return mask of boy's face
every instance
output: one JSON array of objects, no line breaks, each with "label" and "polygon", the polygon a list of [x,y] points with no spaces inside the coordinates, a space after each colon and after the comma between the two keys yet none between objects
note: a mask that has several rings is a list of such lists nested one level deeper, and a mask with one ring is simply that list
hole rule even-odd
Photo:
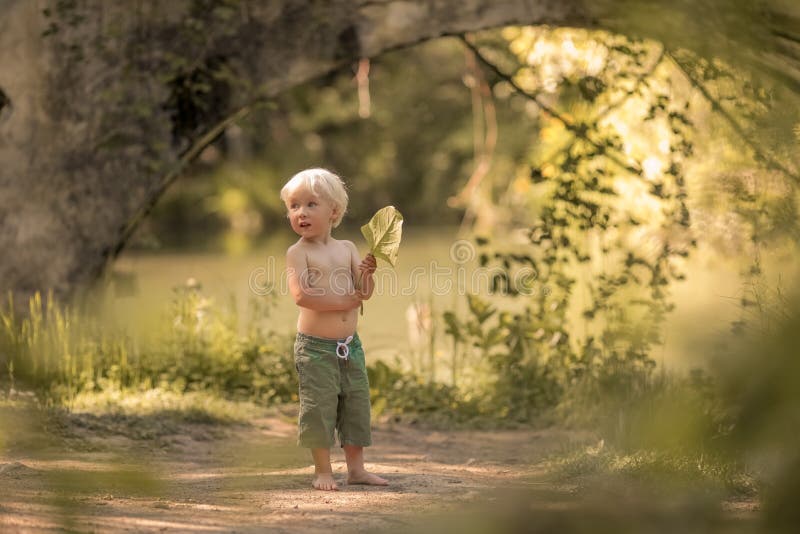
[{"label": "boy's face", "polygon": [[289,218],[292,229],[301,237],[308,238],[329,234],[337,210],[330,201],[315,194],[307,188],[300,188],[290,193],[286,203]]}]

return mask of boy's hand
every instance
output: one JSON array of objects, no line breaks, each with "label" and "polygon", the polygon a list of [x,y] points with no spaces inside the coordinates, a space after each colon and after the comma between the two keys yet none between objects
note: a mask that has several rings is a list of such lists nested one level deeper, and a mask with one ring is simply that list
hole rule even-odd
[{"label": "boy's hand", "polygon": [[362,261],[359,265],[358,268],[362,276],[371,276],[375,271],[377,266],[377,262],[375,257],[371,254],[367,254],[367,255]]}]

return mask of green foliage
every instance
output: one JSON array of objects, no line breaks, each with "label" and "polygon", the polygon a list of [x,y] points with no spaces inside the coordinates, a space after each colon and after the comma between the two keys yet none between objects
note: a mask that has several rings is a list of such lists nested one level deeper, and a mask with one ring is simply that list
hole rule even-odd
[{"label": "green foliage", "polygon": [[370,391],[374,415],[378,415],[385,410],[402,413],[426,414],[435,413],[461,408],[460,397],[455,387],[444,384],[425,380],[412,374],[402,372],[398,367],[391,367],[380,360],[368,366],[368,374],[370,385]]},{"label": "green foliage", "polygon": [[[528,420],[541,413],[543,409],[552,407],[558,401],[561,389],[546,356],[551,355],[556,362],[563,333],[560,329],[549,333],[544,329],[555,325],[535,322],[527,309],[524,313],[497,312],[488,302],[474,295],[467,297],[469,313],[466,319],[461,320],[452,312],[445,312],[446,334],[453,338],[453,353],[461,355],[462,363],[454,359],[453,376],[455,381],[459,368],[479,363],[479,368],[484,375],[484,403],[500,416],[520,420]],[[477,361],[472,354],[474,350]]]},{"label": "green foliage", "polygon": [[720,372],[715,391],[729,415],[730,426],[725,445],[738,453],[745,452],[763,468],[765,485],[765,514],[769,530],[791,532],[800,518],[796,505],[800,467],[796,430],[800,421],[800,367],[797,353],[800,331],[800,295],[785,295],[780,289],[768,291],[763,281],[755,281],[743,302],[741,319],[732,325],[731,343],[721,346],[716,362]]},{"label": "green foliage", "polygon": [[602,441],[597,444],[550,460],[552,472],[555,476],[563,477],[565,481],[575,483],[582,487],[589,486],[596,477],[620,476],[661,487],[679,484],[684,490],[688,489],[715,494],[721,493],[737,497],[757,495],[759,487],[753,475],[743,466],[734,462],[728,462],[718,457],[688,453],[680,453],[640,449],[633,452],[626,452],[607,445]]},{"label": "green foliage", "polygon": [[[233,398],[249,398],[265,403],[287,402],[296,398],[297,384],[290,337],[262,330],[257,323],[246,325],[242,334],[234,303],[229,310],[219,308],[201,294],[195,282],[177,289],[170,308],[162,322],[164,330],[152,333],[145,339],[134,338],[125,331],[76,308],[58,306],[51,297],[44,300],[38,295],[31,300],[29,316],[17,318],[12,304],[3,312],[0,336],[3,358],[3,369],[8,371],[9,387],[17,383],[35,390],[52,401],[72,406],[80,393],[157,387],[178,392],[207,391]],[[265,310],[256,310],[254,321],[264,320]]]},{"label": "green foliage", "polygon": [[[453,348],[453,383],[457,384],[458,354],[477,350],[491,385],[484,393],[498,412],[526,419],[553,406],[562,417],[595,417],[607,413],[633,412],[621,408],[639,398],[654,410],[670,387],[653,374],[652,349],[661,342],[661,324],[674,305],[669,299],[670,285],[685,278],[681,267],[698,242],[691,218],[699,211],[697,199],[690,199],[685,169],[694,168],[697,138],[708,148],[707,132],[696,125],[692,91],[699,92],[731,127],[730,135],[741,135],[769,114],[770,106],[758,84],[747,78],[737,84],[736,71],[718,61],[704,61],[684,52],[671,54],[660,44],[607,33],[568,29],[508,28],[501,33],[486,32],[464,41],[492,73],[495,87],[507,87],[529,102],[542,127],[529,156],[530,164],[506,180],[506,195],[496,195],[497,184],[484,188],[483,199],[497,210],[510,212],[506,225],[477,225],[484,234],[477,239],[480,267],[490,273],[489,293],[521,301],[504,312],[501,298],[494,307],[477,295],[469,295],[466,320],[449,311],[443,317]],[[730,204],[749,228],[754,244],[795,233],[796,188],[788,183],[791,175],[785,172],[779,186],[761,187],[739,180],[726,180]],[[707,399],[695,402],[698,413],[714,412],[695,426],[721,436],[726,414]],[[780,170],[779,156],[750,143],[754,158]],[[675,77],[683,74],[690,87],[676,91]],[[515,232],[526,237],[510,242],[504,235]],[[737,112],[727,110],[728,102],[736,102]],[[580,314],[568,313],[580,305]]]},{"label": "green foliage", "polygon": [[605,358],[593,340],[576,354],[570,347],[568,334],[564,327],[562,314],[554,306],[551,314],[541,320],[527,308],[521,313],[500,312],[486,301],[474,295],[467,297],[469,314],[462,320],[453,312],[444,312],[445,332],[453,341],[453,353],[459,356],[452,363],[453,379],[465,372],[479,373],[483,380],[469,387],[479,389],[472,394],[482,399],[481,412],[516,421],[531,421],[549,412],[556,414],[563,420],[594,419],[605,409],[626,402],[649,391],[653,384],[653,361],[643,353],[611,354]]},{"label": "green foliage", "polygon": [[[505,31],[506,43],[493,34],[480,41],[475,53],[493,53],[505,47],[513,53],[502,55],[509,76],[498,70],[497,83],[512,83],[519,93],[553,118],[543,127],[539,143],[533,148],[527,179],[521,174],[509,185],[529,194],[521,200],[510,197],[504,208],[513,210],[524,225],[530,246],[508,253],[484,240],[481,266],[496,267],[507,274],[495,274],[493,290],[519,296],[521,288],[511,284],[513,268],[530,267],[540,288],[529,311],[542,323],[550,312],[574,306],[575,294],[588,292],[591,298],[583,310],[586,336],[574,340],[576,354],[597,355],[614,360],[646,358],[649,346],[659,341],[658,325],[672,306],[667,299],[669,281],[683,279],[677,267],[695,243],[691,235],[683,163],[692,154],[691,121],[687,113],[689,102],[683,95],[661,88],[663,52],[655,44],[602,33],[524,28]],[[565,57],[548,52],[548,43],[568,43],[572,52]],[[555,77],[544,78],[544,71],[556,71]],[[638,132],[628,124],[641,124]]]},{"label": "green foliage", "polygon": [[[441,209],[447,199],[457,194],[463,181],[453,177],[468,177],[473,166],[473,125],[469,90],[464,83],[464,51],[455,40],[436,40],[369,60],[369,117],[359,116],[359,95],[350,66],[276,96],[274,105],[258,107],[220,138],[189,171],[189,176],[167,191],[141,229],[139,239],[170,246],[187,242],[209,245],[209,238],[237,228],[237,221],[207,199],[221,197],[231,188],[244,193],[248,200],[242,214],[259,216],[265,227],[285,225],[285,208],[277,201],[280,188],[290,176],[314,160],[338,172],[348,184],[351,201],[342,226],[356,230],[381,207],[393,203],[414,224],[456,225],[461,220],[463,210]],[[490,176],[500,175],[527,152],[535,124],[517,120],[522,102],[499,100],[494,103],[501,137],[506,141],[496,146]],[[409,71],[419,74],[408,78]]]}]

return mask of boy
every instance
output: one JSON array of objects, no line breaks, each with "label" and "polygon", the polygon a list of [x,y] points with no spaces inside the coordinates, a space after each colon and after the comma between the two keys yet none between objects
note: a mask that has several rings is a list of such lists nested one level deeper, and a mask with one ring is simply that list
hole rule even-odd
[{"label": "boy", "polygon": [[[281,198],[286,205],[291,227],[301,238],[286,251],[289,288],[300,311],[297,326],[298,332],[294,350],[300,386],[299,445],[310,448],[315,465],[314,488],[322,490],[337,490],[330,461],[330,447],[334,443],[334,427],[344,450],[348,471],[347,484],[388,485],[388,481],[364,470],[363,447],[371,445],[369,391],[363,350],[356,331],[358,311],[362,301],[370,298],[374,287],[375,257],[370,255],[360,262],[358,252],[353,242],[331,238],[331,228],[338,226],[347,208],[348,198],[341,178],[326,170],[316,168],[305,170],[293,176],[281,190]],[[356,276],[360,278],[360,288],[355,287]]]}]

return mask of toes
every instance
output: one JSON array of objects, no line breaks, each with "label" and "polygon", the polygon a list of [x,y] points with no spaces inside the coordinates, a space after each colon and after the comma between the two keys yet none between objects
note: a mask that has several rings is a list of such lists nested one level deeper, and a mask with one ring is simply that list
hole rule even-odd
[{"label": "toes", "polygon": [[339,488],[335,481],[330,480],[314,480],[311,486],[318,490],[327,491],[337,491]]}]

